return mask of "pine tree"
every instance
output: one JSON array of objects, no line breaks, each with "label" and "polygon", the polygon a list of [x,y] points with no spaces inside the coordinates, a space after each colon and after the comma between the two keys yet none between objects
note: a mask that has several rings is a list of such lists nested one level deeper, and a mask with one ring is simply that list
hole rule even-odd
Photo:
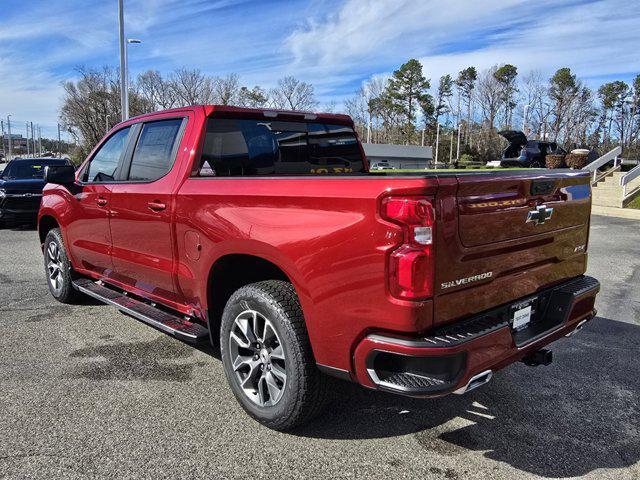
[{"label": "pine tree", "polygon": [[504,118],[505,126],[511,127],[513,111],[516,105],[515,99],[515,95],[517,91],[516,83],[517,69],[514,65],[506,64],[497,69],[494,74],[494,76],[500,85],[502,99],[502,107],[504,110]]},{"label": "pine tree", "polygon": [[427,100],[430,81],[423,76],[422,66],[419,61],[415,59],[411,59],[394,72],[388,83],[387,90],[387,95],[397,112],[401,114],[405,120],[405,130],[404,134],[406,142],[410,140],[415,130],[415,120],[418,107]]}]

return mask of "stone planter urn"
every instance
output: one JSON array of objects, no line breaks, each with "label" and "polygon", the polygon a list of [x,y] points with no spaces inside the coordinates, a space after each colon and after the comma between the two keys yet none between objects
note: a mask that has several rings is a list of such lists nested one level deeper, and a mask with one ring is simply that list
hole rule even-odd
[{"label": "stone planter urn", "polygon": [[562,168],[564,165],[564,161],[565,157],[564,155],[556,154],[548,154],[545,159],[546,167],[550,169],[555,169]]}]

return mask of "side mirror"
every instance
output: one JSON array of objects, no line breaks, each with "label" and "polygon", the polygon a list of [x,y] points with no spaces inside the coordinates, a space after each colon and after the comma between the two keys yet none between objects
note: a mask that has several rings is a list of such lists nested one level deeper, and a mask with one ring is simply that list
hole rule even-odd
[{"label": "side mirror", "polygon": [[71,165],[61,165],[57,166],[45,166],[44,177],[45,183],[50,183],[62,185],[71,185],[75,183],[75,168]]}]

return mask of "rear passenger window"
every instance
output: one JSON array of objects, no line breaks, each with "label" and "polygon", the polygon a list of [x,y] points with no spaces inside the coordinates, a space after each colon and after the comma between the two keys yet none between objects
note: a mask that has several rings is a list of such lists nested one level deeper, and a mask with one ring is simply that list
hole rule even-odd
[{"label": "rear passenger window", "polygon": [[201,160],[192,174],[199,177],[218,176],[302,175],[307,174],[347,174],[364,172],[364,163],[355,133],[351,127],[317,122],[296,122],[265,119],[261,120],[227,119],[213,118],[208,120],[206,135]]},{"label": "rear passenger window", "polygon": [[154,181],[166,175],[171,169],[175,160],[177,139],[183,119],[172,119],[152,122],[143,124],[139,138],[133,154],[128,179],[132,181]]}]

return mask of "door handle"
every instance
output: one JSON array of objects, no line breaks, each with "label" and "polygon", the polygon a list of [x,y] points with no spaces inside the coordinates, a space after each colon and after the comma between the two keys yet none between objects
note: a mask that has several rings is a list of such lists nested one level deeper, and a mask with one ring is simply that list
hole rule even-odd
[{"label": "door handle", "polygon": [[157,212],[162,211],[166,209],[166,204],[163,203],[158,201],[153,201],[148,203],[148,208],[153,211]]},{"label": "door handle", "polygon": [[101,197],[96,200],[97,205],[102,207],[107,205],[108,201],[107,199]]}]

